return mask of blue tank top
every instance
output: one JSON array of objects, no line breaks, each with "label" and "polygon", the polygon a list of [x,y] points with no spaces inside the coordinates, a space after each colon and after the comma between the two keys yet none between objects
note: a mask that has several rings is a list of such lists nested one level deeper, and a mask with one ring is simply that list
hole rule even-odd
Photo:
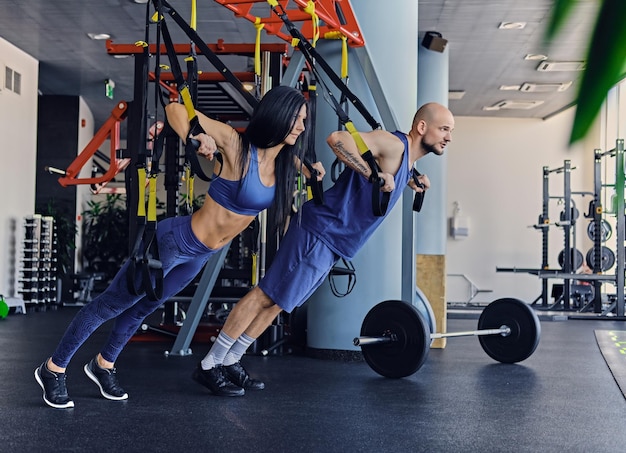
[{"label": "blue tank top", "polygon": [[[324,193],[324,204],[318,205],[312,202],[308,202],[303,205],[301,227],[316,235],[332,250],[339,255],[347,259],[352,259],[386,217],[374,216],[372,208],[372,184],[363,176],[346,167],[333,186]],[[393,207],[401,197],[411,177],[411,170],[408,159],[408,140],[404,133],[397,131],[393,133],[404,143],[404,150],[402,162],[394,178],[396,188],[391,192],[387,212],[390,213]]]},{"label": "blue tank top", "polygon": [[241,182],[224,179],[220,177],[215,177],[208,187],[208,193],[213,200],[225,208],[240,215],[249,215],[254,216],[271,205],[274,199],[275,191],[275,186],[268,187],[263,184],[260,178],[258,164],[258,157],[257,148],[251,144],[250,159],[248,169]]}]

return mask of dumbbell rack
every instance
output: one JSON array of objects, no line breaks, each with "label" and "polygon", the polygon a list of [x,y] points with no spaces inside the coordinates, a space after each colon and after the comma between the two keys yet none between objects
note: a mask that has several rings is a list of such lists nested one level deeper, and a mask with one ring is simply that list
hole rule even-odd
[{"label": "dumbbell rack", "polygon": [[27,305],[41,306],[57,302],[56,279],[56,238],[54,218],[50,216],[35,215],[24,217],[23,223],[24,229],[19,271],[20,275],[18,279],[19,287],[18,291]]}]

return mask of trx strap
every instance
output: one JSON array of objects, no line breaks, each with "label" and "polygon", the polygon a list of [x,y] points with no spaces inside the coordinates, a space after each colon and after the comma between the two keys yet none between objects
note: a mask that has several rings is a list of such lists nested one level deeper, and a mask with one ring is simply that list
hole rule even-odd
[{"label": "trx strap", "polygon": [[369,180],[373,184],[372,197],[372,208],[375,216],[381,216],[385,215],[390,197],[390,192],[380,192],[385,180],[378,177],[379,167],[370,151],[348,116],[332,93],[324,83],[317,73],[316,62],[320,65],[332,82],[357,109],[373,129],[381,129],[380,125],[367,110],[360,100],[349,89],[319,54],[308,40],[302,35],[297,27],[291,22],[282,6],[275,0],[267,0],[273,12],[284,22],[292,37],[295,44],[303,54],[309,65],[312,72],[316,74],[317,80],[325,89],[325,93],[332,102],[332,106],[341,122],[354,139],[361,156],[370,167],[371,173]]},{"label": "trx strap", "polygon": [[[163,273],[162,264],[159,260],[155,239],[156,231],[156,184],[159,168],[159,161],[163,150],[162,141],[166,134],[160,133],[156,138],[153,146],[149,177],[147,182],[146,154],[147,156],[145,142],[138,154],[139,158],[137,164],[138,194],[137,217],[137,230],[134,244],[129,257],[129,267],[126,275],[128,291],[135,295],[146,293],[147,297],[153,300],[158,300],[162,297],[163,289]],[[146,11],[146,39],[144,43],[137,43],[144,46],[144,73],[145,88],[147,92],[147,78],[149,29],[149,7]],[[147,109],[147,104],[143,107],[142,131],[145,126],[145,113]],[[148,199],[148,208],[146,213],[146,183],[148,183],[149,190]],[[139,278],[138,269],[141,269],[141,278]],[[155,276],[153,283],[151,274]]]},{"label": "trx strap", "polygon": [[[197,150],[199,146],[199,142],[191,137],[205,132],[200,124],[198,117],[196,113],[189,84],[184,78],[174,47],[169,31],[165,22],[158,11],[155,15],[156,19],[160,25],[162,35],[170,63],[172,73],[175,78],[177,84],[177,88],[187,112],[190,128],[187,140],[185,142],[185,158],[186,162],[190,167],[193,174],[208,182],[213,180],[204,173],[197,156]],[[193,61],[193,57],[188,58],[188,68],[193,69],[197,69]],[[220,171],[223,160],[221,154],[216,153],[215,156],[220,165]],[[191,83],[197,85],[197,77],[192,74]]]},{"label": "trx strap", "polygon": [[[246,90],[242,83],[223,63],[219,58],[202,40],[194,29],[190,27],[166,0],[161,1],[165,12],[167,12],[183,31],[206,57],[210,62],[224,77],[242,96],[246,100],[250,106],[255,107],[259,102],[250,92]],[[318,173],[306,159],[302,162],[312,175],[312,179],[316,181]],[[196,116],[195,121],[191,121],[192,126],[196,128],[200,126]],[[174,46],[165,44],[168,49],[168,55],[172,61],[169,48]],[[171,71],[174,72],[174,64]],[[192,115],[195,116],[195,110]],[[190,161],[193,163],[193,157]],[[188,108],[188,116],[190,112]]]}]

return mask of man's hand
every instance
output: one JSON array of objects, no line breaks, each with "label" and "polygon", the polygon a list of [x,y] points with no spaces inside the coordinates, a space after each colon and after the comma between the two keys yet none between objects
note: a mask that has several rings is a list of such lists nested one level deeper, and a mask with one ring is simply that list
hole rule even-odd
[{"label": "man's hand", "polygon": [[379,171],[378,176],[378,177],[384,181],[384,184],[381,184],[381,191],[384,192],[392,192],[395,188],[395,183],[394,176],[388,173],[380,172]]},{"label": "man's hand", "polygon": [[412,178],[410,179],[408,184],[411,188],[413,190],[417,192],[424,192],[428,189],[430,188],[430,181],[427,175],[423,174],[418,176],[418,181],[423,185],[423,189],[414,183],[416,182]]}]

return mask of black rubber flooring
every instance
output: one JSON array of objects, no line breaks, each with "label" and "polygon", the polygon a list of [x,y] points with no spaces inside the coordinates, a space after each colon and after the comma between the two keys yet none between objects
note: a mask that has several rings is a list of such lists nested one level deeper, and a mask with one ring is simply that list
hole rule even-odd
[{"label": "black rubber flooring", "polygon": [[[69,410],[55,410],[44,405],[40,389],[33,377],[34,369],[50,354],[77,308],[67,307],[54,311],[11,314],[0,322],[0,360],[2,367],[0,393],[0,452],[74,451],[117,452],[559,452],[624,452],[626,402],[605,362],[594,337],[595,329],[626,330],[623,321],[588,320],[542,321],[542,339],[536,351],[528,360],[516,365],[501,365],[486,356],[475,337],[449,338],[447,349],[432,349],[424,366],[411,377],[395,380],[379,377],[364,362],[323,360],[300,353],[266,357],[246,356],[243,363],[252,374],[266,381],[266,389],[238,398],[216,398],[189,378],[194,367],[208,349],[208,345],[192,344],[193,356],[164,356],[173,342],[130,342],[117,363],[120,381],[131,396],[126,402],[102,400],[95,385],[82,373],[82,366],[96,353],[110,326],[104,325],[78,353],[68,368],[68,387],[77,407]],[[465,317],[448,320],[449,331],[474,330],[477,320]]]}]

